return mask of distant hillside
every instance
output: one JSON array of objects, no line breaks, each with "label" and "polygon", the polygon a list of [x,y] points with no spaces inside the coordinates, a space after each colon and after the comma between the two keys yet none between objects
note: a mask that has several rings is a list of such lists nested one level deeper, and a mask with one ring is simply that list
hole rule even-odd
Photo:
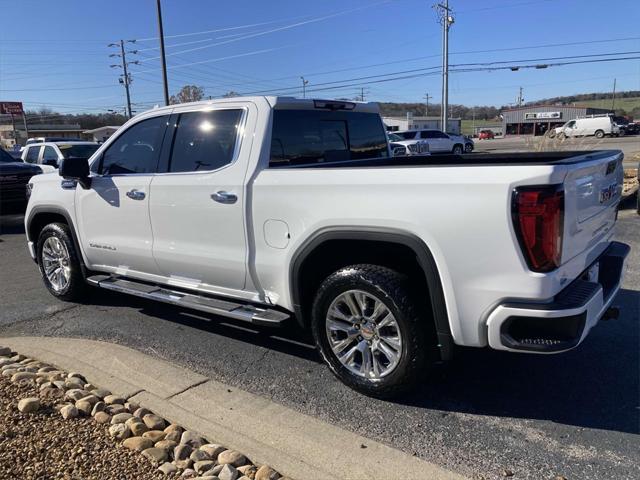
[{"label": "distant hillside", "polygon": [[[524,105],[555,104],[569,105],[574,104],[590,106],[596,108],[612,108],[612,93],[586,93],[567,96],[554,97],[528,102]],[[500,111],[508,106],[499,107],[489,106],[477,106],[473,107],[456,104],[449,104],[449,117],[454,118],[461,118],[465,120],[471,120],[475,117],[478,121],[498,119]],[[615,108],[617,114],[630,115],[640,118],[640,91],[625,91],[616,93]],[[409,103],[379,102],[382,116],[404,116],[409,112],[416,116],[424,116],[426,111],[426,103]],[[440,104],[429,104],[428,109],[429,116],[439,116],[441,112]]]},{"label": "distant hillside", "polygon": [[[449,116],[452,118],[470,119],[475,118],[479,120],[489,120],[497,117],[499,113],[500,109],[493,106],[482,106],[470,107],[462,105],[449,104]],[[416,116],[425,116],[426,112],[426,103],[404,103],[380,102],[379,105],[383,116],[396,116],[405,117],[408,111]],[[428,115],[438,117],[441,113],[441,106],[438,104],[429,104],[428,109]]]},{"label": "distant hillside", "polygon": [[[557,104],[570,105],[574,104],[588,106],[595,108],[602,108],[611,109],[613,105],[612,92],[596,93],[579,94],[567,96],[555,97],[528,102],[527,105],[542,104]],[[616,113],[624,115],[631,115],[635,117],[640,117],[640,91],[623,91],[621,92],[616,92],[615,105]]]}]

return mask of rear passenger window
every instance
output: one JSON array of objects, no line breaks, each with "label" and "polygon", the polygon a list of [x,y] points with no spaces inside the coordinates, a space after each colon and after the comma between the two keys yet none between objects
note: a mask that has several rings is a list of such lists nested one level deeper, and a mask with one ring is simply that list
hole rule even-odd
[{"label": "rear passenger window", "polygon": [[166,129],[168,116],[161,116],[142,121],[130,127],[111,144],[102,157],[100,171],[104,175],[118,174],[155,173],[163,138]]},{"label": "rear passenger window", "polygon": [[173,144],[168,172],[176,172],[209,171],[216,170],[232,163],[236,146],[243,111],[239,109],[231,109],[227,110],[219,110],[183,113],[179,118]]},{"label": "rear passenger window", "polygon": [[30,163],[37,163],[38,158],[41,147],[39,146],[35,146],[37,147],[28,147],[27,153],[25,158],[25,162]]},{"label": "rear passenger window", "polygon": [[351,160],[384,157],[388,157],[387,137],[379,115],[374,113],[316,110],[274,110],[273,119],[270,166],[279,166],[347,161]]}]

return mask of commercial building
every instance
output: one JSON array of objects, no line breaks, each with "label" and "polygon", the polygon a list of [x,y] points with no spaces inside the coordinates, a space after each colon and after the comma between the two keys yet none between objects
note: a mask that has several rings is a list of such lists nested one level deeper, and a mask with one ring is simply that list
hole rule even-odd
[{"label": "commercial building", "polygon": [[[407,113],[406,117],[382,117],[388,131],[399,131],[425,129],[432,129],[443,130],[441,127],[442,123],[440,117],[413,116],[411,113]],[[458,134],[461,132],[461,118],[448,118],[448,127],[446,132]]]},{"label": "commercial building", "polygon": [[503,122],[503,131],[505,135],[523,135],[538,136],[543,135],[551,129],[560,126],[573,119],[590,115],[606,114],[612,111],[604,109],[581,106],[557,105],[537,105],[535,106],[527,106],[503,110],[501,114]]},{"label": "commercial building", "polygon": [[48,137],[81,139],[83,130],[79,124],[28,124],[28,136],[23,124],[13,122],[13,124],[0,125],[0,143],[6,148],[11,148],[14,144],[24,145],[28,138]]},{"label": "commercial building", "polygon": [[97,128],[83,131],[83,136],[89,140],[102,143],[108,139],[112,134],[116,132],[119,128],[118,126],[105,126]]}]

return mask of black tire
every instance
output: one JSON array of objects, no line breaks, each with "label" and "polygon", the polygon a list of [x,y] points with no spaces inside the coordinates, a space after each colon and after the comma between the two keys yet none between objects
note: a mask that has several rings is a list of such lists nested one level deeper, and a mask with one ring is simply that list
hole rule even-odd
[{"label": "black tire", "polygon": [[452,154],[456,155],[460,155],[463,153],[464,149],[464,147],[460,144],[455,144],[452,150]]},{"label": "black tire", "polygon": [[[45,226],[40,233],[37,244],[37,260],[39,268],[44,284],[51,294],[60,299],[66,301],[79,301],[87,291],[87,286],[82,271],[78,254],[76,251],[69,227],[63,223],[52,223]],[[67,285],[60,289],[55,288],[47,276],[43,264],[43,247],[48,238],[55,237],[63,244],[68,253],[68,266],[70,275]]]},{"label": "black tire", "polygon": [[473,151],[473,146],[471,144],[467,143],[464,148],[465,153],[472,153]]},{"label": "black tire", "polygon": [[595,133],[595,137],[599,139],[600,139],[604,138],[605,134],[603,130],[597,130]]},{"label": "black tire", "polygon": [[[359,264],[342,268],[332,274],[323,281],[316,294],[312,309],[312,330],[316,345],[322,357],[334,374],[346,385],[364,394],[381,398],[389,398],[410,390],[423,375],[432,362],[428,361],[435,345],[434,337],[429,327],[432,323],[412,297],[408,277],[388,268],[366,264]],[[334,300],[349,290],[363,291],[381,301],[395,317],[402,340],[399,359],[395,367],[387,374],[379,378],[364,377],[350,371],[338,358],[331,348],[326,329],[327,313]]]}]

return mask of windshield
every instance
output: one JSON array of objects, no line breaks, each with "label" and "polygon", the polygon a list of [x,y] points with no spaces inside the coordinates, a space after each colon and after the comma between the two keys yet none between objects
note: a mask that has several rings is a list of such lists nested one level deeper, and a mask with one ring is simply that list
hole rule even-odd
[{"label": "windshield", "polygon": [[410,140],[415,139],[416,135],[416,131],[409,131],[405,132],[397,132],[395,133],[403,139]]},{"label": "windshield", "polygon": [[405,139],[394,133],[389,133],[388,136],[390,141],[395,142],[402,141]]},{"label": "windshield", "polygon": [[8,153],[4,150],[0,148],[0,162],[3,163],[16,162],[16,160]]},{"label": "windshield", "polygon": [[60,144],[58,146],[64,158],[76,157],[77,158],[89,158],[100,146],[91,144],[82,145]]}]

